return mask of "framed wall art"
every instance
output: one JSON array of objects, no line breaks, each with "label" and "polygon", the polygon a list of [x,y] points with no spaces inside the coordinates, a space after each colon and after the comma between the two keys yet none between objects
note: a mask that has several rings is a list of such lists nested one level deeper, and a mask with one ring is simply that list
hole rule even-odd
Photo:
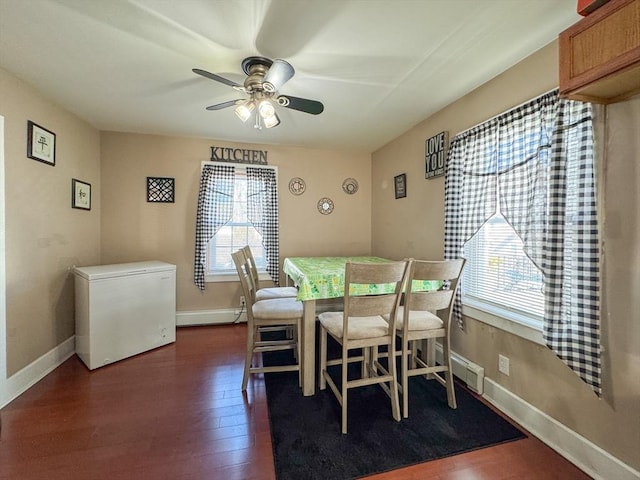
[{"label": "framed wall art", "polygon": [[147,177],[147,202],[158,203],[175,203],[175,179],[167,177]]},{"label": "framed wall art", "polygon": [[91,210],[91,184],[76,179],[72,179],[72,208],[87,210]]},{"label": "framed wall art", "polygon": [[55,166],[56,134],[38,125],[31,121],[28,121],[27,146],[27,157],[54,166]]},{"label": "framed wall art", "polygon": [[425,141],[425,179],[431,179],[444,176],[445,172],[445,166],[448,144],[448,131],[444,131],[432,137],[431,137]]},{"label": "framed wall art", "polygon": [[406,197],[406,174],[403,173],[394,177],[395,198],[397,199]]}]

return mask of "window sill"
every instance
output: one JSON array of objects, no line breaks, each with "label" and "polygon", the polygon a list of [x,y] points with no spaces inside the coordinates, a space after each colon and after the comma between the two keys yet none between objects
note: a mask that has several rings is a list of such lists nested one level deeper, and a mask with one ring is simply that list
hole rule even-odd
[{"label": "window sill", "polygon": [[543,338],[541,329],[535,327],[529,324],[515,320],[505,318],[474,307],[467,304],[463,304],[463,315],[525,339],[537,344],[545,346],[546,345]]}]

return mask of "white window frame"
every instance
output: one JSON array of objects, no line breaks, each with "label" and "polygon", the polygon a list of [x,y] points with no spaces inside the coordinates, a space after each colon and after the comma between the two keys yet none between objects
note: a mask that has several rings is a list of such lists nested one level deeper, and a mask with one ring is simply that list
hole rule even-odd
[{"label": "white window frame", "polygon": [[461,288],[462,306],[462,310],[463,314],[471,318],[521,337],[539,344],[544,345],[542,332],[543,328],[543,319],[538,317],[521,312],[507,306],[483,300],[471,295],[466,295]]},{"label": "white window frame", "polygon": [[[542,336],[543,323],[507,310],[506,308],[493,308],[484,303],[477,302],[462,294],[462,314],[465,316],[496,328],[510,333],[540,345],[547,345]],[[531,98],[520,104],[510,108],[482,122],[457,133],[459,135],[474,128],[478,125],[492,120],[531,101]]]},{"label": "white window frame", "polygon": [[[238,277],[237,271],[235,269],[226,271],[213,271],[209,269],[209,261],[210,257],[208,246],[207,251],[207,262],[204,279],[206,283],[233,282],[237,281]],[[246,167],[258,168],[262,168],[274,170],[276,174],[276,180],[278,175],[278,166],[242,164],[227,162],[213,162],[203,161],[201,166],[214,164],[227,166],[231,165],[235,167],[235,172],[243,172],[246,174]],[[272,280],[263,266],[258,266],[258,272],[259,280],[264,281]]]}]

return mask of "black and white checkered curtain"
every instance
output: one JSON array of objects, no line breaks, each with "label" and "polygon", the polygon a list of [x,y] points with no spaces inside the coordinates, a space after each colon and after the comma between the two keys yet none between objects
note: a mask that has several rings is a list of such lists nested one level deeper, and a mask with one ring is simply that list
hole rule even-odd
[{"label": "black and white checkered curtain", "polygon": [[247,215],[250,222],[262,236],[264,250],[266,262],[266,270],[275,284],[279,285],[279,234],[278,201],[277,181],[275,169],[267,168],[246,167],[247,179]]},{"label": "black and white checkered curtain", "polygon": [[[544,274],[545,312],[543,335],[548,346],[599,395],[601,391],[600,377],[599,298],[599,251],[591,108],[589,104],[559,99],[555,90],[457,136],[452,140],[448,157],[445,181],[445,259],[461,257],[464,245],[495,212],[499,200],[501,213],[523,240],[525,252]],[[454,310],[459,326],[463,326],[459,294]]]},{"label": "black and white checkered curtain", "polygon": [[194,277],[194,282],[201,291],[205,291],[205,271],[207,260],[207,253],[208,243],[218,230],[232,219],[235,179],[235,168],[232,166],[212,164],[214,165],[203,165],[200,183],[197,208],[195,244]]}]

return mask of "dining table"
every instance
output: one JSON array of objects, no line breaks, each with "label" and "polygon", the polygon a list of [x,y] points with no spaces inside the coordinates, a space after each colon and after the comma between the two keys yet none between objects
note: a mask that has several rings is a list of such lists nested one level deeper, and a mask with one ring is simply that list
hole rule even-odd
[{"label": "dining table", "polygon": [[[301,349],[302,385],[303,395],[310,396],[315,394],[316,322],[316,300],[339,298],[344,297],[345,277],[345,267],[347,261],[359,263],[382,263],[395,261],[389,259],[373,256],[351,256],[349,257],[286,257],[283,264],[283,271],[298,289],[297,299],[303,302],[303,313]],[[394,291],[394,284],[369,284],[367,285],[351,285],[351,294],[365,295],[370,294],[390,293]],[[413,290],[426,290],[439,288],[440,283],[427,281],[412,285]]]}]

